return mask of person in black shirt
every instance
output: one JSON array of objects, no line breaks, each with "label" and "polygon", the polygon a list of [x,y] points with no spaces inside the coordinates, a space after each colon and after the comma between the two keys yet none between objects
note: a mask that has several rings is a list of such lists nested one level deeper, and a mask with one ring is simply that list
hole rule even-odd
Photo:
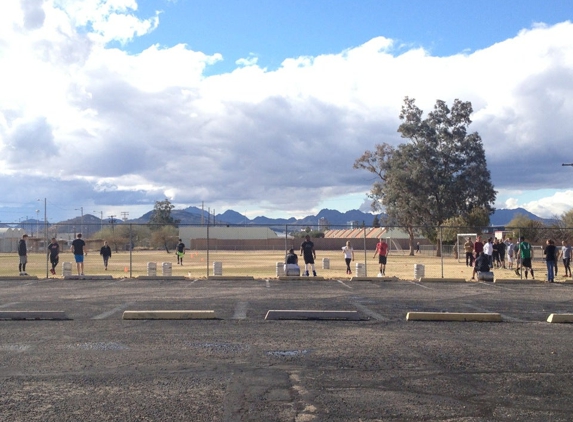
[{"label": "person in black shirt", "polygon": [[56,270],[55,269],[58,264],[59,260],[59,255],[60,247],[58,243],[57,242],[56,238],[51,238],[51,242],[48,246],[49,259],[52,267],[50,270],[51,274],[55,275],[56,274]]},{"label": "person in black shirt", "polygon": [[546,245],[544,251],[547,269],[547,274],[548,282],[553,283],[554,281],[554,271],[556,264],[557,249],[554,243],[551,239],[546,240]]},{"label": "person in black shirt", "polygon": [[313,273],[313,276],[316,276],[315,266],[314,261],[316,258],[316,253],[314,247],[314,243],[310,240],[310,236],[306,235],[305,240],[301,245],[301,255],[303,256],[305,264],[305,275],[309,277],[309,269],[311,269]]},{"label": "person in black shirt", "polygon": [[179,239],[179,242],[176,248],[177,264],[183,265],[183,257],[185,253],[185,245],[182,241],[182,239]]},{"label": "person in black shirt", "polygon": [[77,238],[73,241],[71,246],[71,250],[74,255],[77,267],[78,275],[84,275],[84,254],[87,255],[87,252],[84,252],[85,242],[82,238],[81,233],[77,233]]},{"label": "person in black shirt", "polygon": [[20,276],[24,276],[29,275],[26,273],[27,255],[27,247],[26,240],[28,239],[28,235],[26,234],[25,233],[19,241],[18,245],[19,265],[19,274]]},{"label": "person in black shirt", "polygon": [[108,241],[104,241],[104,245],[101,247],[100,251],[100,255],[102,256],[104,264],[104,269],[107,270],[109,258],[111,258],[112,254],[112,252],[110,247],[107,242]]}]

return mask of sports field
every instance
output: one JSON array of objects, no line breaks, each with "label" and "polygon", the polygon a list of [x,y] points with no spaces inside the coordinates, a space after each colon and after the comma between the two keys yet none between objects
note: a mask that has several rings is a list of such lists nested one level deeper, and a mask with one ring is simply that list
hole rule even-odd
[{"label": "sports field", "polygon": [[[147,275],[147,262],[157,262],[157,275],[161,274],[163,262],[172,262],[172,275],[197,278],[213,275],[213,262],[222,262],[224,276],[252,276],[256,278],[276,278],[276,262],[284,262],[284,256],[274,251],[191,251],[187,251],[182,265],[176,265],[176,258],[174,253],[169,254],[164,251],[135,251],[131,254],[127,252],[114,253],[109,263],[108,271],[104,271],[103,262],[98,253],[89,253],[85,258],[85,275],[110,275],[115,278],[134,277]],[[469,280],[472,274],[472,268],[466,267],[465,263],[450,257],[441,258],[427,255],[410,256],[401,254],[389,254],[386,270],[386,276],[407,280],[414,279],[414,264],[424,264],[425,277],[434,278],[461,278]],[[345,274],[345,264],[341,251],[317,251],[316,269],[317,275],[326,278],[348,279],[352,276]],[[28,255],[27,274],[41,278],[46,278],[46,255],[33,253]],[[355,263],[366,263],[367,276],[376,276],[378,272],[378,260],[372,258],[374,252],[356,250],[355,261],[350,265],[355,276]],[[17,276],[19,259],[16,253],[0,253],[0,276]],[[60,253],[60,262],[57,268],[57,277],[62,277],[62,262],[72,262],[73,274],[77,274],[73,255],[69,252]],[[544,280],[546,276],[545,262],[537,258],[533,264],[536,280]],[[518,278],[514,272],[507,269],[494,269],[496,279],[513,279]],[[322,258],[329,258],[330,269],[323,269]],[[560,264],[557,280],[563,280],[563,269]]]}]

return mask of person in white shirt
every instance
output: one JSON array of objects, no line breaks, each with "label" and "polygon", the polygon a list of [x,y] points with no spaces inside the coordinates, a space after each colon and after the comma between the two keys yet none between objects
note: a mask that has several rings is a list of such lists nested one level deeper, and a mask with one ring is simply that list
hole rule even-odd
[{"label": "person in white shirt", "polygon": [[352,274],[351,267],[350,269],[350,264],[354,259],[354,251],[351,245],[350,241],[347,241],[345,246],[342,249],[347,269],[346,270],[346,274]]},{"label": "person in white shirt", "polygon": [[489,238],[487,242],[484,244],[484,248],[483,251],[486,256],[487,254],[487,256],[489,260],[489,264],[490,268],[493,267],[493,259],[492,257],[493,253],[493,249],[492,238]]}]

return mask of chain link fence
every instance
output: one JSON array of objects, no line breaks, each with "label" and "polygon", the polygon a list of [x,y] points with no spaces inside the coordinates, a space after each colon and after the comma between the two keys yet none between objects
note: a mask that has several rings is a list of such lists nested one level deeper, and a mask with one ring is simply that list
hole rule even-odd
[{"label": "chain link fence", "polygon": [[[305,236],[310,236],[317,253],[317,260],[324,258],[335,261],[334,271],[342,270],[341,250],[349,241],[355,253],[355,263],[362,263],[368,272],[377,272],[378,264],[372,256],[381,237],[389,244],[389,261],[412,263],[424,262],[424,265],[438,266],[437,277],[444,277],[456,275],[445,267],[452,264],[464,264],[463,242],[469,237],[474,241],[479,234],[483,239],[496,238],[502,241],[509,238],[515,240],[523,236],[532,244],[534,250],[533,259],[538,263],[544,260],[543,249],[548,239],[552,239],[559,248],[562,241],[570,242],[573,237],[573,229],[564,227],[487,227],[470,229],[466,227],[402,227],[398,226],[368,227],[362,222],[352,222],[342,225],[334,225],[323,222],[316,224],[202,224],[154,225],[123,222],[107,223],[100,222],[73,225],[69,224],[39,224],[20,227],[15,223],[7,226],[0,238],[0,251],[6,253],[16,253],[19,240],[24,233],[28,234],[28,248],[30,253],[45,254],[51,238],[56,238],[63,254],[68,253],[71,243],[78,233],[82,233],[88,253],[98,253],[105,240],[116,254],[129,255],[129,260],[124,268],[129,275],[146,273],[140,262],[135,264],[131,256],[154,252],[161,260],[161,253],[165,252],[165,258],[173,259],[174,250],[180,239],[184,243],[191,262],[198,268],[203,267],[203,275],[212,275],[211,266],[215,260],[225,259],[225,254],[235,254],[234,260],[241,260],[236,255],[244,254],[244,261],[257,260],[257,255],[275,257],[277,263],[281,262],[289,248],[298,253]],[[238,275],[246,271],[227,263],[226,275]],[[269,276],[273,275],[274,268],[270,265]],[[200,256],[201,260],[191,261]]]}]

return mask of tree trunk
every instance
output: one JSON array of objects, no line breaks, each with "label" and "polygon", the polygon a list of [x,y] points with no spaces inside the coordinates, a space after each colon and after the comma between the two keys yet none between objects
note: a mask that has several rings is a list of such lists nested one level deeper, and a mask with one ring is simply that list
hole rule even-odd
[{"label": "tree trunk", "polygon": [[409,235],[409,247],[410,251],[409,255],[414,257],[415,253],[414,236],[414,231],[412,227],[407,227],[407,231]]}]

